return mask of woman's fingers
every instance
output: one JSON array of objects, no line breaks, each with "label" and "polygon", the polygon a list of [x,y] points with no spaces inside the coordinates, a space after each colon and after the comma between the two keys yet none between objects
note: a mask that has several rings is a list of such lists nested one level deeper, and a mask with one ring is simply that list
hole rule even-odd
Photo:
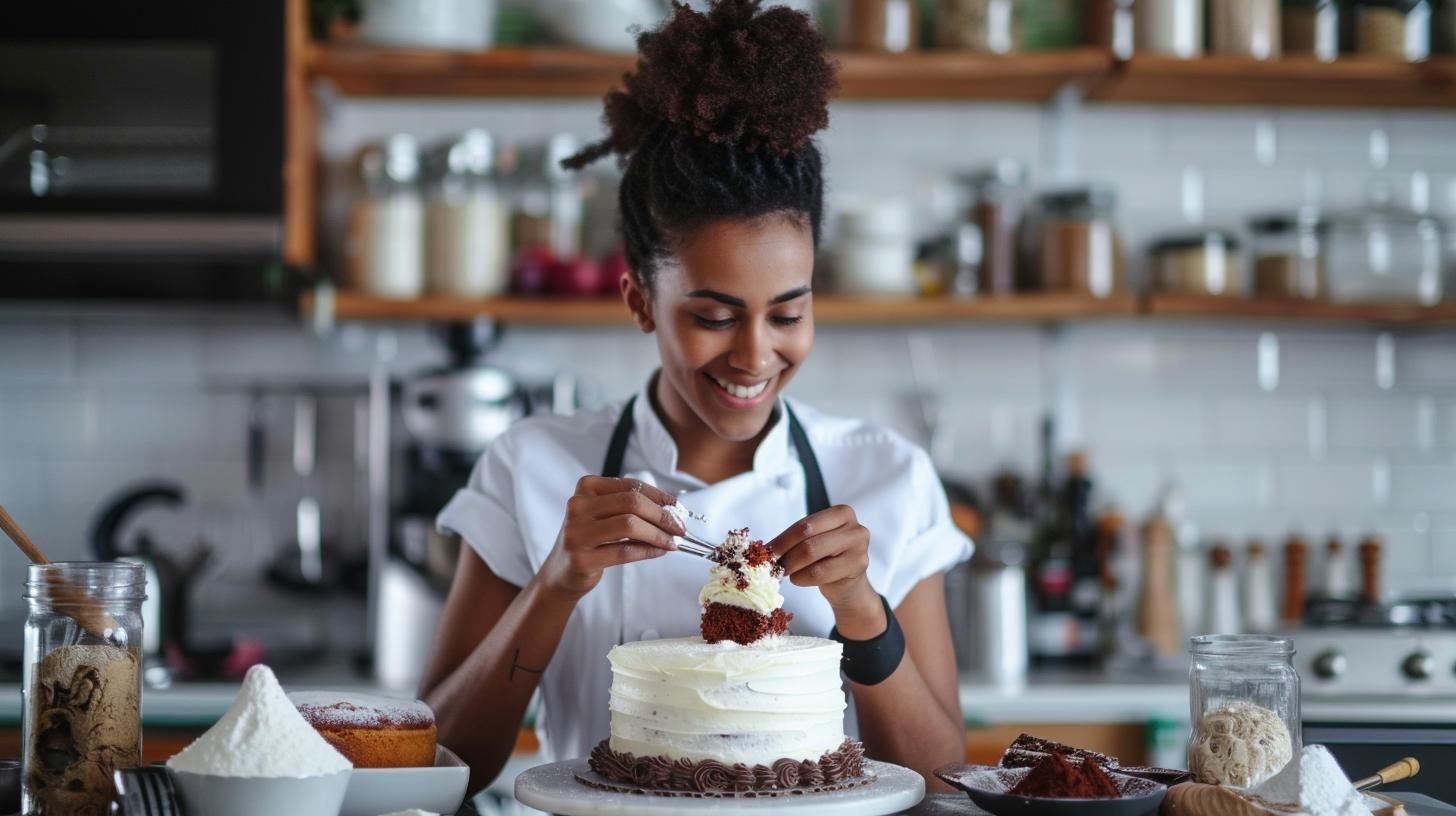
[{"label": "woman's fingers", "polygon": [[676,550],[671,535],[636,515],[624,514],[578,524],[568,535],[566,543],[569,550],[593,550],[620,542],[632,542],[650,546],[665,551]]},{"label": "woman's fingers", "polygon": [[578,480],[576,492],[577,496],[598,496],[619,493],[638,493],[645,496],[660,506],[675,504],[677,498],[659,488],[636,479],[617,478],[591,475],[587,475]]},{"label": "woman's fingers", "polygon": [[852,509],[844,505],[837,505],[811,515],[795,523],[770,542],[768,546],[787,569],[794,563],[799,563],[802,557],[792,558],[792,553],[807,542],[848,525],[858,526],[858,521]]},{"label": "woman's fingers", "polygon": [[868,566],[867,554],[850,547],[837,554],[812,563],[790,574],[790,580],[795,586],[810,587],[823,587],[859,578],[865,574]]},{"label": "woman's fingers", "polygon": [[635,515],[655,525],[671,535],[681,534],[685,531],[677,517],[668,512],[665,507],[642,493],[631,491],[627,491],[584,498],[582,511],[588,518],[603,519],[621,515]]}]

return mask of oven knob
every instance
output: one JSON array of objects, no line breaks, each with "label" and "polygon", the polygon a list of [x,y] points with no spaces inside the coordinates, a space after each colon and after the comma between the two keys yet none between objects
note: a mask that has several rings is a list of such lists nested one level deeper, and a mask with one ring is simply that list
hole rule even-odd
[{"label": "oven knob", "polygon": [[1409,655],[1402,665],[1402,670],[1406,677],[1412,680],[1429,680],[1435,675],[1435,662],[1433,657],[1429,652],[1419,651]]},{"label": "oven knob", "polygon": [[1343,676],[1347,668],[1347,659],[1339,650],[1328,650],[1321,653],[1314,659],[1313,668],[1317,677],[1326,680],[1333,680]]}]

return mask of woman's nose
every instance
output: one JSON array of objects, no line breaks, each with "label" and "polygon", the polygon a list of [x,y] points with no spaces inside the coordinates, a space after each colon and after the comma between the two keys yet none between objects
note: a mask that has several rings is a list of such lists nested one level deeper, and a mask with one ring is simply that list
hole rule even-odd
[{"label": "woman's nose", "polygon": [[736,334],[729,358],[729,364],[736,369],[753,374],[758,374],[767,370],[772,363],[772,349],[766,332],[755,322],[746,322]]}]

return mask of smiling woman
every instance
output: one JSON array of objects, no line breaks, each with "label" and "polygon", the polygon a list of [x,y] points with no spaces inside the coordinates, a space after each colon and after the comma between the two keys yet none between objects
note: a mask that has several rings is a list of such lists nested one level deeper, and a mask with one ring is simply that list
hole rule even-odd
[{"label": "smiling woman", "polygon": [[534,691],[541,690],[540,730],[548,757],[583,757],[609,734],[607,651],[621,642],[696,634],[705,564],[699,558],[666,557],[685,528],[669,507],[679,497],[702,516],[712,539],[742,526],[775,536],[768,544],[793,585],[782,590],[793,633],[840,640],[854,708],[845,732],[858,733],[868,754],[924,773],[962,756],[963,737],[942,573],[969,555],[971,545],[950,521],[946,498],[927,455],[895,433],[867,422],[827,416],[783,394],[814,345],[812,270],[822,219],[822,161],[811,136],[826,125],[834,76],[822,39],[803,14],[752,0],[716,0],[704,14],[679,5],[660,28],[640,35],[638,68],[605,101],[608,136],[566,162],[576,168],[613,153],[625,164],[619,202],[630,273],[620,289],[639,329],[655,336],[661,368],[635,397],[576,417],[531,417],[498,438],[438,521],[467,541],[420,691],[436,712],[441,741],[468,761],[477,785],[496,775],[510,754],[517,726]]}]

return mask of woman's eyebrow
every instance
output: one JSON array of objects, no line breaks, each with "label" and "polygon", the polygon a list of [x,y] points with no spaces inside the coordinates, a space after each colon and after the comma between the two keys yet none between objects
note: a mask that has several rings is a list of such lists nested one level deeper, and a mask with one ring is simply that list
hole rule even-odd
[{"label": "woman's eyebrow", "polygon": [[[708,289],[699,289],[688,293],[685,297],[710,299],[737,308],[747,308],[746,302],[740,298],[723,293]],[[770,301],[770,305],[778,305],[801,297],[811,292],[811,287],[803,286],[783,293],[775,297]]]},{"label": "woman's eyebrow", "polygon": [[787,302],[798,298],[808,294],[812,291],[810,286],[802,286],[783,293],[777,296],[770,301],[770,305],[775,305]]}]

